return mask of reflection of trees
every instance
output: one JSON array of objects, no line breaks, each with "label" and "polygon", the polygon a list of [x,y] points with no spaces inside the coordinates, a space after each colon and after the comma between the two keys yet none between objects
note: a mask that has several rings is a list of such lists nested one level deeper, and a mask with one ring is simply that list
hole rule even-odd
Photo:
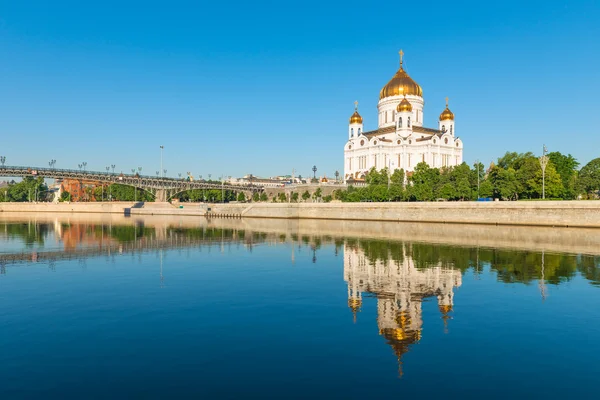
[{"label": "reflection of trees", "polygon": [[[467,247],[419,242],[414,243],[379,239],[367,239],[352,237],[339,237],[281,232],[269,233],[257,230],[214,227],[209,225],[190,228],[175,226],[167,226],[160,228],[146,226],[142,224],[121,225],[117,224],[105,225],[98,223],[64,223],[58,225],[60,230],[59,235],[65,244],[65,248],[74,248],[81,244],[90,245],[100,244],[107,240],[113,240],[119,243],[126,243],[142,239],[149,240],[158,240],[158,238],[185,239],[213,242],[223,241],[238,242],[250,248],[255,244],[267,241],[282,243],[290,242],[310,248],[314,259],[318,259],[319,251],[331,251],[323,245],[335,245],[334,252],[340,253],[342,248],[359,249],[364,253],[366,261],[372,265],[380,261],[387,265],[400,265],[406,256],[410,257],[419,270],[433,265],[461,270],[462,274],[472,268],[476,274],[485,266],[497,274],[499,280],[506,283],[533,283],[542,279],[542,256],[544,260],[544,281],[550,284],[555,284],[572,279],[578,271],[593,284],[600,285],[600,257],[592,256],[544,253],[543,257],[541,252],[516,250]],[[51,223],[28,222],[30,223],[4,223],[0,230],[7,237],[20,238],[28,248],[36,244],[43,245],[46,238],[57,227]]]},{"label": "reflection of trees", "polygon": [[48,224],[24,223],[19,223],[11,224],[8,223],[0,225],[0,232],[4,232],[7,237],[14,238],[21,238],[27,247],[33,246],[35,244],[43,245],[45,237],[49,234],[50,228]]},{"label": "reflection of trees", "polygon": [[600,257],[596,256],[587,256],[583,255],[578,257],[578,269],[582,275],[594,285],[596,286],[600,286]]}]

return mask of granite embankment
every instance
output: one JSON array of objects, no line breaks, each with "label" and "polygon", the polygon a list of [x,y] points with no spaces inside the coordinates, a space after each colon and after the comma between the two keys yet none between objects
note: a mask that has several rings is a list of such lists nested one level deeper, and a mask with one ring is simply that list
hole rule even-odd
[{"label": "granite embankment", "polygon": [[579,227],[591,227],[600,228],[600,201],[528,201],[524,202],[452,202],[418,203],[303,203],[297,204],[263,203],[197,204],[187,203],[176,206],[166,203],[140,203],[124,202],[102,203],[0,203],[0,212],[13,213],[105,213],[140,215],[164,215],[224,217],[299,219],[365,221],[423,222],[473,224]]}]

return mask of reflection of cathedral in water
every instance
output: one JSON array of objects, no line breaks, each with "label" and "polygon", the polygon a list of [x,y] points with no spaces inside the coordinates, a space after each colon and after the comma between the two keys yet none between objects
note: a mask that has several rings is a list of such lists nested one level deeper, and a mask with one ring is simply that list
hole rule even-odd
[{"label": "reflection of cathedral in water", "polygon": [[344,250],[344,278],[348,285],[348,305],[356,316],[362,305],[362,292],[371,293],[377,297],[377,320],[379,332],[393,349],[398,359],[400,375],[402,373],[402,357],[409,349],[410,345],[420,342],[422,331],[422,303],[425,298],[436,296],[439,309],[446,326],[453,304],[453,289],[460,286],[462,282],[461,271],[433,264],[425,268],[417,268],[409,253],[410,245],[403,245],[400,257],[390,257],[384,260],[369,260],[362,249],[345,245]]}]

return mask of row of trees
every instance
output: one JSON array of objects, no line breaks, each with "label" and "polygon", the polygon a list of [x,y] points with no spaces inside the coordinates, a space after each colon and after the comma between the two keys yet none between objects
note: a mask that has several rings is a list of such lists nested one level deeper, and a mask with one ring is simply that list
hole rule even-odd
[{"label": "row of trees", "polygon": [[40,200],[41,201],[46,201],[49,196],[48,189],[44,182],[44,178],[40,177],[35,178],[30,176],[23,178],[21,182],[12,181],[6,186],[0,188],[0,202],[23,202]]},{"label": "row of trees", "polygon": [[477,163],[472,168],[465,163],[452,168],[431,168],[427,163],[419,163],[407,180],[403,170],[396,170],[391,176],[387,169],[369,171],[365,179],[367,185],[363,187],[350,187],[346,190],[334,191],[334,198],[348,202],[371,201],[431,201],[440,199],[453,201],[460,200],[474,200],[478,198],[494,198],[503,200],[540,199],[545,188],[545,198],[562,199],[597,198],[600,187],[600,158],[593,160],[578,171],[579,164],[573,156],[554,152],[548,154],[548,162],[544,175],[540,164],[540,160],[531,153],[519,153],[509,152],[497,160],[497,164],[492,164],[486,169],[483,164]]}]

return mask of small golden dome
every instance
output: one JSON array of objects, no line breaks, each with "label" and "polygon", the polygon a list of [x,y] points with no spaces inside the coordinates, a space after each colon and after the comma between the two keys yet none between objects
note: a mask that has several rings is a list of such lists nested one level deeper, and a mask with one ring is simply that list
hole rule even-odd
[{"label": "small golden dome", "polygon": [[357,110],[358,106],[358,101],[355,101],[355,110],[351,117],[350,118],[349,123],[352,124],[362,124],[363,122],[363,120]]},{"label": "small golden dome", "polygon": [[361,124],[363,123],[363,120],[359,113],[356,111],[355,111],[350,118],[350,124],[356,124],[354,123]]},{"label": "small golden dome", "polygon": [[449,110],[448,105],[448,98],[446,98],[446,107],[444,111],[440,114],[440,118],[439,119],[440,121],[449,120],[454,120],[454,114]]},{"label": "small golden dome", "polygon": [[401,51],[400,67],[394,76],[380,91],[380,100],[388,97],[402,95],[411,95],[423,97],[423,92],[421,87],[404,71],[402,57],[404,53]]},{"label": "small golden dome", "polygon": [[412,106],[410,102],[406,99],[406,95],[396,108],[397,112],[412,112]]}]

